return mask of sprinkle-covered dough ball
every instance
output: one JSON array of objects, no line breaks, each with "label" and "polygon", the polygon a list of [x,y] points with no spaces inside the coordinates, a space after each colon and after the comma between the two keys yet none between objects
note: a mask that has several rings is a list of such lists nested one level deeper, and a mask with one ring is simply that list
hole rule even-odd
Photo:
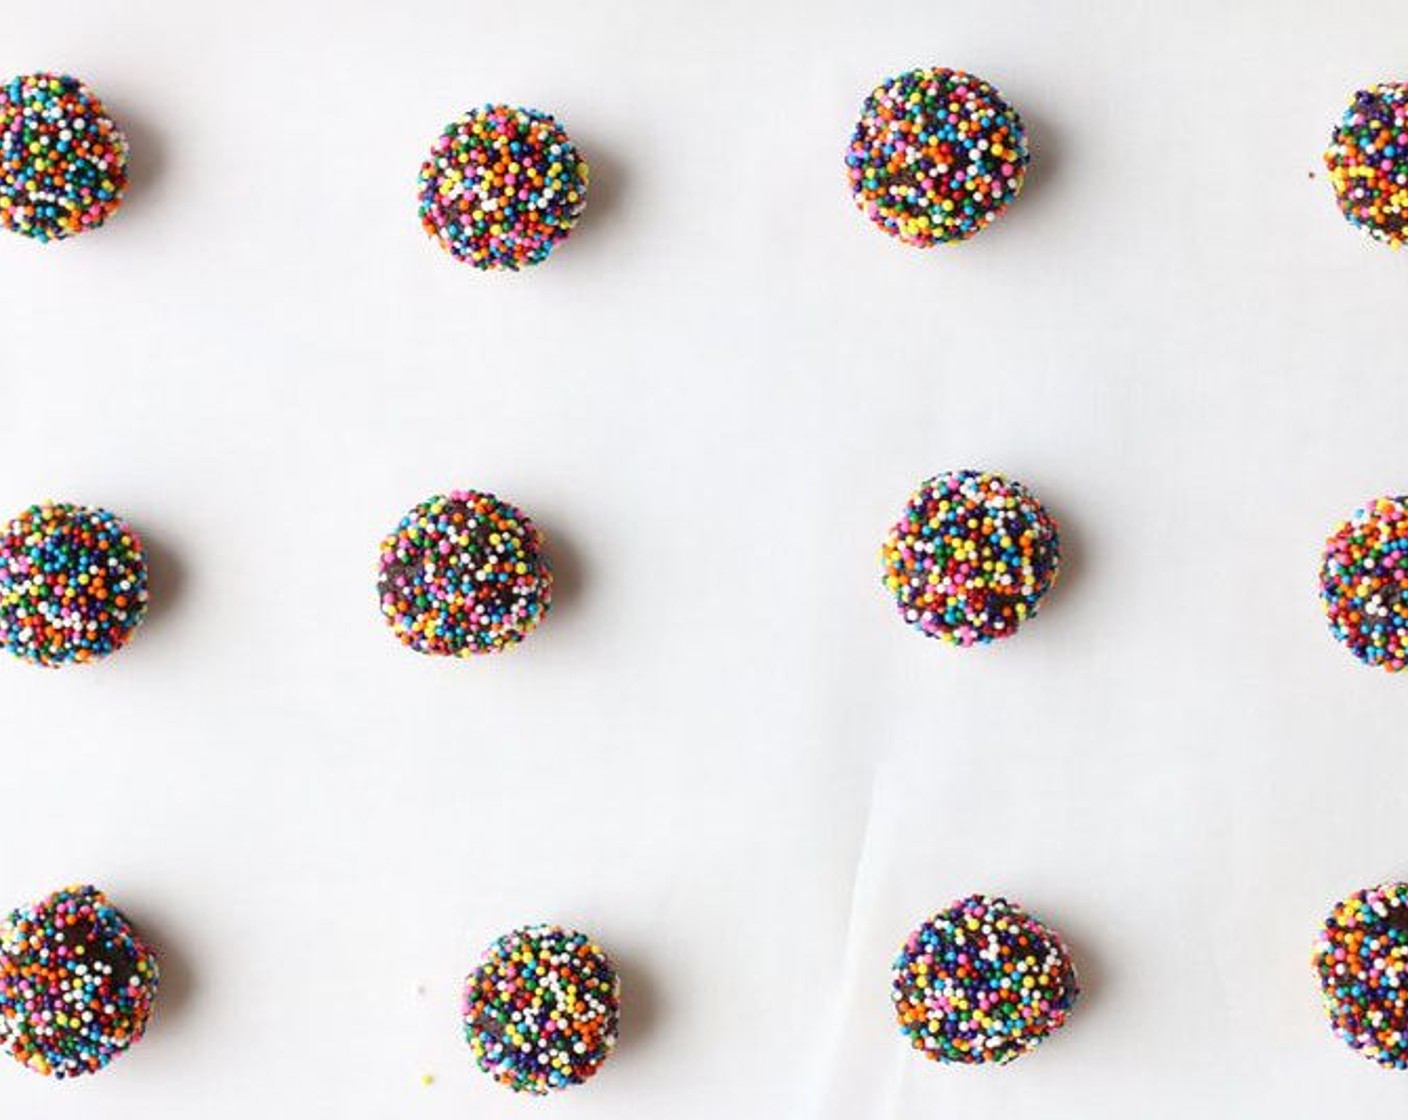
[{"label": "sprinkle-covered dough ball", "polygon": [[97,1072],[144,1035],[159,983],[156,957],[102,893],[92,886],[76,886],[59,891],[0,920],[0,1049],[33,1071],[60,1079]]},{"label": "sprinkle-covered dough ball", "polygon": [[1030,158],[1024,126],[1018,113],[986,81],[961,71],[937,68],[912,70],[885,81],[866,98],[845,159],[856,204],[879,228],[909,245],[925,248],[941,243],[967,240],[991,223],[1020,192]]},{"label": "sprinkle-covered dough ball", "polygon": [[484,270],[513,270],[543,262],[554,247],[569,235],[585,206],[589,167],[560,125],[547,113],[504,105],[487,105],[465,114],[442,130],[420,172],[420,215],[423,228],[453,257]]},{"label": "sprinkle-covered dough ball", "polygon": [[1005,1064],[1030,1051],[1065,1022],[1078,997],[1079,987],[1069,952],[1057,934],[1005,899],[974,895],[953,904],[913,931],[900,951],[892,969],[892,996],[901,1031],[916,1050],[937,1062]]},{"label": "sprinkle-covered dough ball", "polygon": [[61,74],[39,73],[12,78],[0,87],[0,227],[44,242],[59,240],[101,226],[118,207],[127,183],[128,142],[95,94],[81,81]]},{"label": "sprinkle-covered dough ball", "polygon": [[615,1045],[619,1024],[620,983],[616,971],[602,949],[581,933],[546,924],[519,929],[498,939],[467,978],[462,1012],[466,1038],[481,1070],[515,1091],[540,1095],[582,1083],[596,1073]]},{"label": "sprinkle-covered dough ball", "polygon": [[0,646],[21,659],[52,667],[101,659],[126,644],[146,613],[148,567],[139,537],[125,522],[106,510],[65,503],[44,503],[25,510],[0,530]]},{"label": "sprinkle-covered dough ball", "polygon": [[540,532],[524,512],[492,495],[476,491],[456,491],[427,499],[411,509],[381,544],[378,587],[383,615],[400,642],[421,653],[460,656],[497,652],[519,642],[537,626],[550,609],[553,579]]},{"label": "sprinkle-covered dough ball", "polygon": [[1324,158],[1340,209],[1347,221],[1378,241],[1398,248],[1408,239],[1408,83],[1384,83],[1357,92],[1333,134]]},{"label": "sprinkle-covered dough ball", "polygon": [[1312,956],[1321,987],[1324,1007],[1335,1033],[1350,1047],[1383,1066],[1395,1069],[1408,1069],[1408,884],[1395,882],[1355,892],[1334,907],[1319,933]]},{"label": "sprinkle-covered dough ball", "polygon": [[1408,667],[1408,497],[1383,497],[1366,504],[1338,527],[1326,542],[1320,572],[1320,595],[1332,634],[1365,664],[1396,672]]},{"label": "sprinkle-covered dough ball", "polygon": [[1056,524],[1034,496],[1020,484],[984,471],[963,470],[940,474],[923,482],[910,498],[899,521],[892,528],[881,550],[885,586],[894,596],[902,619],[926,635],[964,648],[1010,636],[1035,613],[1059,572],[1059,542]]}]

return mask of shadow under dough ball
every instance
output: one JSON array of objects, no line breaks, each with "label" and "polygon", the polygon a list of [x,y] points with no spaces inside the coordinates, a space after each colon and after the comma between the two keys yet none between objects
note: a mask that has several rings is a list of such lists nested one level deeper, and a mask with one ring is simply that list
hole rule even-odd
[{"label": "shadow under dough ball", "polygon": [[898,522],[891,529],[881,549],[884,584],[894,597],[902,620],[924,634],[961,647],[987,643],[1013,635],[1021,624],[1033,616],[1059,576],[1060,552],[1057,525],[1040,503],[1022,484],[985,471],[962,470],[942,473],[924,481],[910,497]]},{"label": "shadow under dough ball", "polygon": [[850,185],[858,207],[877,227],[906,244],[927,249],[937,244],[967,240],[992,223],[1021,191],[1030,159],[1025,128],[1019,115],[989,83],[971,74],[945,68],[914,69],[882,82],[865,100],[846,155]]},{"label": "shadow under dough ball", "polygon": [[1403,982],[1408,972],[1408,884],[1395,882],[1358,891],[1338,903],[1327,917],[1314,946],[1313,960],[1321,988],[1323,1005],[1336,1035],[1365,1057],[1391,1069],[1408,1069],[1408,986]]},{"label": "shadow under dough ball", "polygon": [[407,647],[426,654],[462,657],[497,652],[519,643],[538,626],[551,607],[553,577],[541,534],[526,513],[491,494],[472,490],[433,496],[413,507],[381,542],[378,584],[382,615],[396,637]]},{"label": "shadow under dough ball", "polygon": [[1079,997],[1079,986],[1069,951],[1056,933],[1003,898],[974,895],[953,904],[913,931],[902,947],[892,969],[892,998],[900,1028],[915,1050],[934,1061],[965,1064],[1007,1063],[1030,1051],[1062,1025]]},{"label": "shadow under dough ball", "polygon": [[1349,223],[1376,240],[1397,248],[1408,239],[1408,83],[1382,83],[1357,92],[1333,133],[1323,159],[1342,214]]},{"label": "shadow under dough ball", "polygon": [[106,510],[67,503],[41,503],[21,512],[0,530],[0,645],[18,658],[51,668],[101,659],[125,645],[144,617],[147,603],[148,565],[139,536],[123,521]]},{"label": "shadow under dough ball", "polygon": [[118,209],[127,183],[128,144],[125,137],[92,90],[76,78],[47,72],[14,77],[0,87],[0,227],[43,242],[61,240],[100,226]]},{"label": "shadow under dough ball", "polygon": [[596,1073],[614,1048],[619,1030],[620,980],[605,951],[583,934],[550,924],[520,928],[497,939],[467,978],[463,1002],[464,1034],[480,1068],[500,1083],[518,1092],[540,1095],[582,1083]]},{"label": "shadow under dough ball", "polygon": [[159,984],[156,958],[124,918],[94,886],[75,886],[59,891],[0,920],[0,1049],[31,1070],[60,1080],[99,1071],[144,1035]]},{"label": "shadow under dough ball", "polygon": [[445,127],[422,166],[419,178],[419,214],[424,229],[452,257],[482,270],[515,270],[544,262],[554,248],[570,234],[585,207],[589,173],[588,165],[553,115],[506,105],[488,105],[468,112]]}]

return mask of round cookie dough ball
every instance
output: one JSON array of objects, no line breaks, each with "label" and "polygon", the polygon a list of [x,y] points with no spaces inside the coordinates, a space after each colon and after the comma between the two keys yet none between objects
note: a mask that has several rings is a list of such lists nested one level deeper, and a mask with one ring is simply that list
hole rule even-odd
[{"label": "round cookie dough ball", "polygon": [[1320,570],[1320,596],[1332,634],[1365,664],[1397,672],[1408,666],[1408,497],[1383,497],[1366,504],[1338,527],[1326,542]]},{"label": "round cookie dough ball", "polygon": [[598,1071],[615,1045],[619,1024],[620,980],[604,951],[583,934],[549,924],[522,928],[500,937],[485,953],[481,964],[467,977],[463,1003],[463,1019],[466,1038],[481,1070],[515,1091],[541,1095],[584,1082]]},{"label": "round cookie dough ball", "polygon": [[1334,1031],[1349,1047],[1384,1066],[1395,1069],[1408,1069],[1408,958],[1408,884],[1394,882],[1356,892],[1334,906],[1319,933],[1312,957],[1321,987],[1323,1004]]},{"label": "round cookie dough ball", "polygon": [[504,105],[488,105],[471,111],[445,127],[421,169],[419,202],[422,227],[453,257],[483,270],[513,270],[543,262],[555,246],[570,234],[585,206],[589,167],[558,122],[547,113]]},{"label": "round cookie dough ball", "polygon": [[1357,92],[1333,134],[1323,158],[1341,211],[1348,222],[1380,242],[1396,247],[1408,240],[1408,83],[1384,83]]},{"label": "round cookie dough ball", "polygon": [[1019,115],[988,82],[962,71],[936,68],[911,70],[884,82],[866,98],[846,156],[850,184],[857,205],[879,228],[907,244],[923,248],[946,242],[967,240],[995,220],[1021,190],[1030,158],[1025,130]]},{"label": "round cookie dough ball", "polygon": [[65,75],[39,73],[12,78],[0,87],[0,227],[45,242],[62,239],[101,226],[118,207],[127,183],[128,142],[95,94],[81,81]]},{"label": "round cookie dough ball", "polygon": [[1055,582],[1059,571],[1059,543],[1057,525],[1034,496],[1020,484],[981,470],[945,472],[923,482],[910,498],[899,521],[890,530],[881,551],[885,585],[894,596],[902,619],[926,635],[963,647],[990,642],[1014,634],[1022,622],[1035,615],[1042,600]]},{"label": "round cookie dough ball", "polygon": [[93,886],[76,886],[59,891],[0,920],[0,1048],[29,1069],[60,1079],[97,1072],[143,1036],[159,984],[155,954],[140,940],[124,917]]},{"label": "round cookie dough ball", "polygon": [[901,1031],[915,1049],[935,1061],[966,1064],[1007,1063],[1031,1050],[1064,1023],[1080,992],[1069,952],[1057,934],[1007,900],[975,894],[953,904],[910,933],[892,969],[892,997]]},{"label": "round cookie dough ball", "polygon": [[147,565],[140,538],[125,522],[106,510],[65,503],[43,503],[22,512],[0,530],[0,647],[29,662],[54,667],[100,659],[125,645],[145,614],[147,599]]},{"label": "round cookie dough ball", "polygon": [[525,513],[491,494],[474,491],[456,491],[427,499],[411,509],[381,544],[378,587],[382,613],[400,642],[421,653],[461,657],[496,652],[518,643],[540,623],[550,609],[553,579],[541,534]]}]

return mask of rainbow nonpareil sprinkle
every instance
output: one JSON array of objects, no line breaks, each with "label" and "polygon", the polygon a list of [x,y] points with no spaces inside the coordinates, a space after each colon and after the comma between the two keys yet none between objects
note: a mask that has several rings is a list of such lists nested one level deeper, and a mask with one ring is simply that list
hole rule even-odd
[{"label": "rainbow nonpareil sprinkle", "polygon": [[1341,211],[1348,222],[1378,241],[1398,248],[1408,239],[1408,83],[1382,83],[1357,92],[1333,134],[1323,159]]},{"label": "rainbow nonpareil sprinkle", "polygon": [[1313,962],[1320,983],[1324,1007],[1336,1035],[1364,1056],[1392,1069],[1408,1069],[1408,884],[1394,882],[1355,892],[1337,904],[1326,919],[1314,946]]},{"label": "rainbow nonpareil sprinkle", "polygon": [[378,585],[382,614],[399,641],[421,653],[463,657],[500,651],[521,641],[544,619],[551,605],[552,574],[540,532],[524,512],[486,492],[457,491],[428,498],[411,509],[381,543]]},{"label": "rainbow nonpareil sprinkle", "polygon": [[0,530],[0,646],[21,659],[52,667],[101,659],[126,644],[145,614],[147,599],[147,564],[140,538],[125,522],[106,510],[65,503],[46,503],[29,507]]},{"label": "rainbow nonpareil sprinkle", "polygon": [[911,932],[892,968],[892,997],[900,1028],[915,1050],[936,1061],[967,1064],[1006,1063],[1030,1051],[1065,1022],[1080,993],[1070,954],[1057,934],[1005,899],[974,895],[953,904]]},{"label": "rainbow nonpareil sprinkle", "polygon": [[467,979],[462,1007],[465,1035],[480,1068],[514,1091],[540,1095],[584,1082],[598,1071],[615,1045],[619,1026],[620,981],[615,970],[602,949],[581,933],[548,924],[518,929],[496,940]]},{"label": "rainbow nonpareil sprinkle", "polygon": [[850,185],[858,207],[881,229],[907,244],[926,248],[941,243],[967,240],[989,225],[1020,192],[1030,159],[1025,129],[1019,115],[988,82],[962,71],[938,68],[912,70],[883,82],[865,100],[846,157]]},{"label": "rainbow nonpareil sprinkle", "polygon": [[101,226],[119,206],[127,183],[128,142],[95,94],[79,80],[60,74],[39,73],[14,78],[0,86],[0,227],[43,242],[58,240]]},{"label": "rainbow nonpareil sprinkle", "polygon": [[569,235],[585,207],[589,167],[563,129],[549,113],[503,105],[487,105],[464,115],[444,128],[420,171],[420,219],[425,230],[453,257],[484,270],[515,270],[544,261],[555,246]]},{"label": "rainbow nonpareil sprinkle", "polygon": [[1408,497],[1383,497],[1368,503],[1338,527],[1326,542],[1320,570],[1320,597],[1333,635],[1363,663],[1396,672],[1408,667]]},{"label": "rainbow nonpareil sprinkle", "polygon": [[35,1072],[61,1079],[100,1071],[144,1035],[159,984],[156,956],[138,937],[124,917],[92,885],[62,889],[35,904],[17,909],[0,921],[0,1049]]},{"label": "rainbow nonpareil sprinkle", "polygon": [[912,494],[898,522],[891,529],[881,549],[884,584],[894,596],[901,618],[924,634],[963,647],[1011,636],[1023,622],[1035,615],[1042,600],[1055,582],[1059,571],[1059,540],[1056,524],[1033,495],[1020,484],[988,472],[963,470],[940,474],[923,482]]}]

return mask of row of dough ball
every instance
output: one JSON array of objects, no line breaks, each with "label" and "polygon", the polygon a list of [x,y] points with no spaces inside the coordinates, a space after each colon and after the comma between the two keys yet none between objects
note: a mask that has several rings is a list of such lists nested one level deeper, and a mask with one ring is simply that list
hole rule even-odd
[{"label": "row of dough ball", "polygon": [[[989,82],[960,70],[938,67],[910,70],[882,82],[865,98],[846,153],[847,176],[858,208],[878,227],[906,244],[922,247],[967,240],[991,224],[1021,192],[1031,158],[1027,132],[1020,115]],[[424,229],[454,258],[485,270],[515,270],[540,263],[571,233],[586,206],[590,166],[557,120],[547,112],[501,104],[488,104],[465,113],[442,128],[419,172],[419,213]],[[17,76],[0,88],[0,226],[42,241],[61,240],[102,225],[120,205],[127,184],[128,140],[88,85],[65,74],[40,73]],[[1323,160],[1346,220],[1386,244],[1401,245],[1408,229],[1408,84],[1382,83],[1356,93],[1335,130]]]},{"label": "row of dough ball", "polygon": [[[1025,485],[988,471],[957,470],[930,477],[914,490],[881,546],[881,577],[903,621],[925,635],[962,648],[1009,638],[1038,612],[1061,573],[1058,523]],[[428,498],[408,510],[380,543],[376,589],[384,621],[403,644],[422,654],[467,657],[502,651],[521,642],[545,620],[552,606],[553,574],[543,533],[524,511],[486,491],[458,490]],[[63,502],[45,502],[22,511],[0,529],[0,646],[24,661],[55,667],[98,660],[125,646],[145,615],[149,592],[146,554],[137,531],[108,510]],[[1336,528],[1325,544],[1320,571],[1320,596],[1333,635],[1364,663],[1397,672],[1408,666],[1408,497],[1383,497],[1367,503]]]},{"label": "row of dough ball", "polygon": [[[978,894],[956,901],[913,929],[891,965],[890,998],[899,1028],[914,1050],[938,1063],[1003,1065],[1029,1052],[1065,1024],[1081,993],[1071,952],[1057,932],[1007,899]],[[157,954],[100,890],[89,885],[63,889],[0,918],[0,1049],[30,1070],[62,1080],[100,1071],[144,1036],[157,999],[160,972]],[[544,924],[516,928],[493,941],[470,971],[462,989],[461,1030],[479,1068],[512,1091],[543,1095],[583,1083],[598,1072],[617,1044],[621,1013],[621,980],[609,956],[593,939],[572,929]],[[1312,960],[1332,1029],[1351,1047],[1387,1068],[1408,1069],[1408,987],[1400,982],[1408,963],[1408,884],[1392,883],[1355,892],[1335,905],[1317,934]]]}]

